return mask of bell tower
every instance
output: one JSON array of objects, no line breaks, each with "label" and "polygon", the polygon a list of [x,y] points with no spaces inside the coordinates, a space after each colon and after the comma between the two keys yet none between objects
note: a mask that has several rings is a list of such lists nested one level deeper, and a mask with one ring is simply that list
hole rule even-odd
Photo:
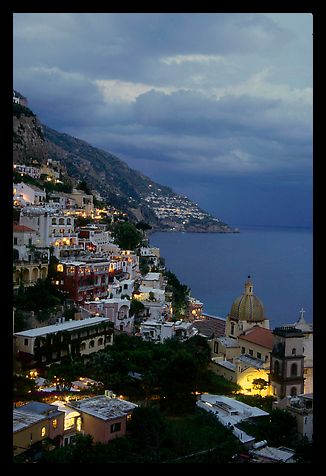
[{"label": "bell tower", "polygon": [[273,395],[282,398],[286,396],[295,396],[304,392],[304,366],[303,343],[304,335],[302,331],[291,326],[276,327],[273,332],[274,338],[274,345],[271,353],[270,368],[270,383]]}]

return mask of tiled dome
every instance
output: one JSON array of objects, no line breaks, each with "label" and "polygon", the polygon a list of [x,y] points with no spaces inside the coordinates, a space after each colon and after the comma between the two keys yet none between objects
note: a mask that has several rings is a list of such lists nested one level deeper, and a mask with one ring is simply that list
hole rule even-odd
[{"label": "tiled dome", "polygon": [[253,285],[250,279],[250,275],[245,283],[245,289],[244,293],[240,296],[233,302],[229,316],[234,319],[246,321],[257,322],[265,320],[264,313],[264,308],[262,303],[253,293]]}]

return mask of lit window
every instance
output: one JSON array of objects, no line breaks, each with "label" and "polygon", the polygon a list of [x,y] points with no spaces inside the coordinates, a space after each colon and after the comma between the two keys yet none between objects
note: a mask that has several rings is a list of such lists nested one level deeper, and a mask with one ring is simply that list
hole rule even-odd
[{"label": "lit window", "polygon": [[57,427],[57,419],[55,419],[52,421],[52,425],[55,430]]},{"label": "lit window", "polygon": [[46,436],[46,427],[42,427],[41,432],[41,436],[44,437]]},{"label": "lit window", "polygon": [[77,431],[81,431],[82,427],[82,422],[81,417],[78,417],[76,421],[76,427]]}]

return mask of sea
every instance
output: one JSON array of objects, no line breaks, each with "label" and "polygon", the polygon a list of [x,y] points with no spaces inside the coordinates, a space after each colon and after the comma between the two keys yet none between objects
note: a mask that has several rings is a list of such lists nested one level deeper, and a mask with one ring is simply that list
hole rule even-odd
[{"label": "sea", "polygon": [[270,328],[291,324],[297,321],[300,316],[300,309],[304,310],[304,317],[307,323],[313,323],[313,233],[311,228],[244,226],[233,225],[240,229],[240,233],[228,233],[224,234],[214,233],[158,232],[151,234],[149,242],[150,246],[160,248],[160,254],[165,260],[165,266],[177,276],[180,282],[190,288],[192,296],[203,303],[203,312],[210,315],[226,318],[234,300],[244,292],[244,283],[250,275],[253,285],[253,291],[263,304],[266,316],[270,321]]}]

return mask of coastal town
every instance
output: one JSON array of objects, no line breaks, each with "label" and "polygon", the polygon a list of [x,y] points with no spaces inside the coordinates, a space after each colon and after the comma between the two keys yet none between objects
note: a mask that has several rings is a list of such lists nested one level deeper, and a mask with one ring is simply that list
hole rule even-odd
[{"label": "coastal town", "polygon": [[[99,191],[90,187],[87,176],[80,181],[69,174],[61,161],[28,157],[13,164],[13,347],[14,377],[13,428],[14,462],[94,462],[99,457],[105,462],[172,462],[283,463],[309,462],[313,435],[313,325],[305,320],[305,310],[298,307],[298,316],[284,316],[284,325],[271,329],[262,301],[254,293],[255,277],[244,276],[226,317],[208,315],[204,305],[168,268],[159,248],[151,246],[151,226],[143,220],[131,221],[127,213],[107,202]],[[158,197],[149,187],[147,199],[159,218],[175,223],[190,224],[205,221],[205,214],[184,199]],[[28,100],[14,90],[13,103],[21,107],[22,114],[28,108]],[[199,436],[187,439],[185,435],[197,432]]]}]

